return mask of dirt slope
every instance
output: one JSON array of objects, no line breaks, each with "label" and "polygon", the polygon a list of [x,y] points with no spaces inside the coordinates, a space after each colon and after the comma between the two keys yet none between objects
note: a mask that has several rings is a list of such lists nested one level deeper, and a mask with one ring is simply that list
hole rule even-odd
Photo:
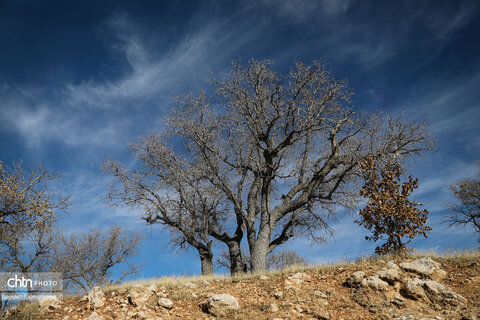
[{"label": "dirt slope", "polygon": [[[161,279],[141,284],[130,284],[115,288],[104,288],[97,296],[68,298],[58,303],[48,304],[42,308],[31,306],[22,311],[11,311],[7,319],[87,319],[91,320],[106,319],[291,319],[466,319],[480,319],[480,254],[466,256],[445,258],[433,257],[434,261],[439,263],[435,270],[430,276],[401,268],[398,269],[399,278],[388,283],[373,284],[378,271],[395,265],[385,260],[374,260],[348,264],[300,269],[291,268],[280,272],[266,274],[262,276],[247,275],[231,278],[201,278],[165,281]],[[240,308],[236,310],[226,310],[223,315],[207,314],[198,305],[213,295],[227,293],[238,299]],[[364,279],[356,284],[347,285],[346,281],[356,270],[365,272]],[[173,302],[173,306],[159,306],[157,300],[162,297]],[[397,265],[417,259],[416,257],[408,259],[395,259],[391,260]],[[421,283],[412,289],[407,283]],[[441,288],[438,293],[435,288]]]}]

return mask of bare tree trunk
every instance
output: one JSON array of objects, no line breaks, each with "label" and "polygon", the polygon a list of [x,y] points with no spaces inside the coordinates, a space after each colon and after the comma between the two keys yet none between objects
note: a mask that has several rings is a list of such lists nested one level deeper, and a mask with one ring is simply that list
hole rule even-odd
[{"label": "bare tree trunk", "polygon": [[229,241],[227,244],[229,249],[230,271],[231,275],[246,272],[246,266],[243,261],[241,251],[240,243],[236,241]]},{"label": "bare tree trunk", "polygon": [[211,252],[211,248],[208,248],[208,250],[199,250],[199,254],[201,262],[201,274],[204,275],[209,275],[213,274],[213,253]]},{"label": "bare tree trunk", "polygon": [[254,243],[253,247],[250,248],[251,260],[251,269],[252,273],[258,272],[262,272],[266,270],[266,258],[269,252],[270,240],[271,235],[272,231],[270,227],[267,225],[260,228],[257,239]]}]

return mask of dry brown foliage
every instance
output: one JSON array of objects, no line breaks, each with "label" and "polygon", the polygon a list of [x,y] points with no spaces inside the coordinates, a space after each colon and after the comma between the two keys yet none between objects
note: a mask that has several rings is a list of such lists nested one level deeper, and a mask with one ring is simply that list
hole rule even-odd
[{"label": "dry brown foliage", "polygon": [[373,157],[368,157],[361,165],[364,175],[366,181],[360,192],[361,196],[368,198],[368,202],[364,209],[359,211],[360,221],[355,221],[372,231],[372,236],[366,236],[367,240],[377,241],[381,239],[386,239],[385,243],[375,249],[376,254],[405,253],[410,250],[406,245],[414,238],[418,235],[422,235],[426,237],[431,228],[425,225],[428,218],[428,211],[417,209],[422,204],[408,199],[414,189],[418,188],[418,179],[413,179],[410,175],[405,183],[400,184],[400,179],[402,175],[402,167],[393,159],[387,160],[384,166],[379,168]]}]

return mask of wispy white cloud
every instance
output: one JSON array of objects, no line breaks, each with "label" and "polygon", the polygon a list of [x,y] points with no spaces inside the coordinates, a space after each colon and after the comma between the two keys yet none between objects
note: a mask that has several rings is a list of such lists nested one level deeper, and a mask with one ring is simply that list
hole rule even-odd
[{"label": "wispy white cloud", "polygon": [[302,23],[306,21],[325,19],[332,19],[341,14],[345,13],[348,9],[353,1],[354,0],[339,0],[335,1],[325,0],[312,1],[300,0],[288,0],[284,1],[264,0],[261,2],[266,6],[275,10],[276,14],[283,18],[287,18],[293,23]]},{"label": "wispy white cloud", "polygon": [[467,163],[466,161],[458,160],[453,161],[449,160],[447,166],[444,167],[441,173],[437,172],[430,172],[424,176],[422,181],[420,181],[418,189],[414,192],[413,196],[418,197],[433,193],[437,196],[437,200],[441,203],[447,199],[449,194],[448,186],[463,178],[475,176],[474,175],[477,170],[475,163]]},{"label": "wispy white cloud", "polygon": [[422,18],[425,23],[425,25],[433,31],[436,38],[443,41],[451,39],[445,39],[454,36],[456,32],[471,21],[475,15],[479,7],[478,1],[462,1],[455,3],[456,7],[455,10],[445,10],[441,7],[435,8],[428,7],[421,10]]},{"label": "wispy white cloud", "polygon": [[32,89],[16,88],[14,96],[9,90],[2,90],[1,95],[6,101],[0,110],[0,115],[5,121],[0,126],[0,130],[4,130],[17,132],[30,148],[38,148],[48,141],[60,142],[70,146],[88,146],[117,145],[129,140],[128,131],[138,126],[138,121],[145,121],[142,125],[143,130],[158,124],[157,119],[165,115],[161,112],[168,109],[173,101],[173,97],[204,84],[209,75],[210,69],[224,63],[230,53],[240,47],[249,39],[249,35],[242,33],[241,27],[225,29],[221,22],[214,22],[188,34],[168,51],[154,50],[142,41],[142,35],[136,34],[135,25],[124,15],[118,15],[111,19],[107,24],[115,38],[107,41],[114,50],[122,55],[129,68],[121,77],[108,80],[91,79],[77,84],[70,83],[66,85],[58,84],[55,95],[50,93],[51,88],[36,88]]},{"label": "wispy white cloud", "polygon": [[[442,139],[442,141],[449,141],[450,144],[457,144],[457,150],[463,149],[474,151],[480,147],[480,111],[480,93],[478,90],[478,84],[480,80],[480,73],[472,73],[474,74],[454,79],[446,77],[441,77],[418,82],[413,86],[413,90],[406,94],[406,99],[397,103],[392,110],[395,111],[404,112],[410,119],[422,122],[427,122],[434,137],[449,137],[449,140]],[[449,156],[455,157],[455,153]]]}]

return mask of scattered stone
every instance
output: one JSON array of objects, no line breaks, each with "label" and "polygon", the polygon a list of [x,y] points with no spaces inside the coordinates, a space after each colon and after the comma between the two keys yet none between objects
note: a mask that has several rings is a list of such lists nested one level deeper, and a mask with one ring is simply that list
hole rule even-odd
[{"label": "scattered stone", "polygon": [[377,276],[382,280],[387,282],[388,284],[393,285],[399,280],[399,274],[398,269],[383,269],[377,272]]},{"label": "scattered stone", "polygon": [[295,305],[294,308],[298,313],[302,313],[304,311],[302,307],[299,305]]},{"label": "scattered stone", "polygon": [[85,320],[103,320],[103,317],[98,315],[96,312],[93,312],[90,316],[84,319]]},{"label": "scattered stone", "polygon": [[346,280],[346,284],[351,287],[359,287],[364,279],[365,276],[365,272],[361,271],[357,271],[350,275]]},{"label": "scattered stone", "polygon": [[328,296],[323,292],[316,290],[314,292],[313,290],[313,295],[318,298],[327,298]]},{"label": "scattered stone", "polygon": [[90,304],[94,309],[103,307],[105,303],[105,296],[103,292],[99,286],[95,286],[89,291],[88,296],[88,300]]},{"label": "scattered stone", "polygon": [[462,302],[466,302],[466,299],[460,295],[452,291],[448,290],[441,284],[435,281],[429,280],[424,281],[423,287],[429,299],[434,302],[447,303],[455,306]]},{"label": "scattered stone", "polygon": [[207,285],[207,286],[211,284],[211,283],[205,280],[201,283],[203,283],[203,285]]},{"label": "scattered stone", "polygon": [[288,289],[292,289],[299,290],[299,288],[297,286],[301,284],[303,281],[301,279],[297,279],[293,280],[285,279],[283,282],[285,288]]},{"label": "scattered stone", "polygon": [[258,278],[261,280],[267,280],[270,278],[268,276],[262,275]]},{"label": "scattered stone", "polygon": [[401,307],[405,306],[406,301],[405,300],[399,293],[396,293],[394,297],[391,302],[395,305],[399,307]]},{"label": "scattered stone", "polygon": [[424,291],[422,287],[423,285],[423,281],[417,278],[410,278],[408,279],[407,279],[401,292],[405,297],[412,299],[417,300],[423,297],[424,297]]},{"label": "scattered stone", "polygon": [[462,303],[466,302],[466,299],[460,295],[450,290],[447,290],[444,285],[432,280],[428,280],[424,281],[417,278],[412,279],[407,279],[404,287],[402,291],[405,297],[410,298],[417,300],[426,296],[432,302],[436,304],[448,304],[456,306]]},{"label": "scattered stone", "polygon": [[382,280],[376,276],[371,276],[367,278],[366,281],[369,287],[376,291],[384,291],[387,289],[388,285],[388,283]]},{"label": "scattered stone", "polygon": [[309,279],[310,277],[308,274],[300,272],[291,275],[284,280],[284,283],[287,288],[294,288],[298,285],[302,284],[304,281],[305,280]]},{"label": "scattered stone", "polygon": [[404,262],[400,264],[400,267],[404,270],[415,273],[421,276],[425,277],[429,277],[433,274],[436,269],[440,269],[440,263],[433,261],[431,258],[427,257],[423,257],[425,258],[418,259],[411,262]]},{"label": "scattered stone", "polygon": [[128,297],[130,303],[134,306],[147,306],[152,307],[156,305],[157,303],[157,297],[155,293],[151,290],[148,288],[141,285],[135,285],[130,291]]},{"label": "scattered stone", "polygon": [[270,309],[269,307],[270,312],[278,312],[279,310],[279,309],[276,303],[274,302],[270,304]]},{"label": "scattered stone", "polygon": [[134,314],[134,319],[145,320],[147,319],[147,317],[144,311],[139,311]]},{"label": "scattered stone", "polygon": [[54,297],[50,298],[42,298],[38,300],[38,303],[42,309],[53,310],[60,308],[62,303],[58,298]]},{"label": "scattered stone", "polygon": [[310,278],[311,277],[307,274],[302,272],[299,272],[289,276],[287,279],[292,280],[306,280]]},{"label": "scattered stone", "polygon": [[150,289],[149,290],[155,293],[159,291],[158,288],[158,286],[154,284],[152,284],[146,288]]},{"label": "scattered stone", "polygon": [[184,287],[192,289],[197,288],[197,285],[195,283],[189,282],[187,282],[183,284]]},{"label": "scattered stone", "polygon": [[435,269],[435,274],[436,278],[441,279],[445,278],[447,276],[447,272],[445,270],[441,269],[437,269],[436,271]]},{"label": "scattered stone", "polygon": [[273,294],[276,299],[279,299],[283,297],[284,293],[283,291],[275,291]]},{"label": "scattered stone", "polygon": [[328,320],[332,319],[332,318],[331,314],[324,310],[319,310],[321,311],[317,311],[312,314],[315,318],[315,319],[324,320]]},{"label": "scattered stone", "polygon": [[228,294],[215,294],[205,301],[200,303],[199,305],[203,312],[211,314],[215,316],[224,316],[230,311],[240,309],[239,305],[238,300],[234,297]]},{"label": "scattered stone", "polygon": [[200,294],[200,297],[207,298],[209,298],[213,296],[214,294],[215,296],[215,294],[211,292],[208,292]]},{"label": "scattered stone", "polygon": [[388,261],[386,264],[386,266],[390,269],[400,269],[400,268],[396,263],[392,261]]},{"label": "scattered stone", "polygon": [[172,309],[173,307],[173,303],[170,299],[164,298],[159,298],[158,301],[158,305],[164,308],[168,309]]}]

